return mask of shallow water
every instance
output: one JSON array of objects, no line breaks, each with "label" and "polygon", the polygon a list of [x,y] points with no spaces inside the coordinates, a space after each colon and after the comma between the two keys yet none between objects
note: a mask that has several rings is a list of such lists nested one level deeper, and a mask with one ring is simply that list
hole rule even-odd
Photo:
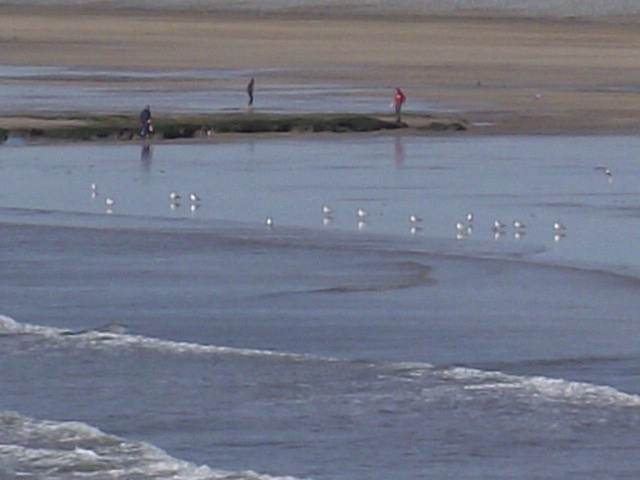
[{"label": "shallow water", "polygon": [[[4,114],[20,114],[24,112],[58,114],[62,112],[109,113],[119,112],[136,114],[146,104],[153,105],[154,113],[196,113],[245,112],[247,98],[244,87],[252,76],[259,76],[255,112],[284,113],[311,113],[320,111],[342,113],[370,113],[389,112],[389,100],[393,92],[390,86],[378,87],[357,84],[337,86],[333,84],[313,83],[283,83],[272,78],[287,73],[298,73],[307,78],[313,71],[300,69],[208,70],[174,70],[142,71],[118,69],[113,70],[76,67],[56,67],[0,65],[0,94],[5,100],[0,110]],[[404,109],[408,112],[452,112],[456,107],[415,99]]]},{"label": "shallow water", "polygon": [[[636,439],[640,416],[638,306],[638,170],[635,160],[640,141],[631,137],[541,137],[457,138],[329,136],[319,140],[287,138],[223,144],[154,145],[141,159],[141,145],[3,146],[0,150],[0,304],[6,317],[0,317],[0,472],[7,478],[62,479],[189,479],[286,477],[327,479],[414,478],[636,478],[640,465]],[[473,230],[458,231],[454,224],[474,212]],[[498,236],[491,227],[496,217],[509,224]],[[553,221],[562,221],[567,229],[554,240]],[[188,193],[196,191],[202,200],[192,212]],[[528,224],[517,236],[510,222],[516,218]],[[331,221],[323,221],[323,203],[335,209]],[[181,205],[171,207],[170,191],[182,193]],[[407,217],[412,213],[424,219],[412,229]],[[359,226],[357,207],[371,212]],[[263,225],[266,215],[275,218],[272,229]],[[107,214],[105,196],[116,200]],[[610,167],[611,178],[596,166]]]},{"label": "shallow water", "polygon": [[[5,207],[94,214],[113,213],[141,218],[154,217],[181,220],[194,227],[207,220],[230,220],[258,226],[270,215],[279,226],[398,235],[406,239],[412,236],[469,241],[472,248],[502,251],[524,246],[539,252],[538,258],[634,273],[640,264],[640,254],[635,247],[640,239],[640,194],[636,186],[640,170],[636,163],[640,142],[634,137],[553,137],[433,138],[393,136],[335,136],[316,140],[283,139],[237,143],[174,145],[136,145],[4,146],[1,152],[2,183],[0,204]],[[516,219],[526,224],[526,228],[517,232],[511,225]],[[357,208],[364,208],[370,215],[360,220],[356,215]],[[327,203],[333,210],[330,216],[322,215],[321,206]],[[497,233],[492,225],[496,219],[507,225]],[[194,206],[188,197],[193,191],[202,199]],[[408,220],[412,213],[424,220],[412,226]],[[554,231],[553,224],[562,221],[567,230]],[[171,191],[183,197],[175,203],[169,199]],[[86,218],[108,223],[108,218],[100,215]],[[116,200],[113,207],[105,206],[107,196]],[[464,219],[469,211],[475,215],[472,223]],[[603,167],[611,169],[612,176],[605,175]],[[458,222],[464,223],[465,229],[455,229]],[[97,190],[93,193],[89,184],[96,183]]]}]

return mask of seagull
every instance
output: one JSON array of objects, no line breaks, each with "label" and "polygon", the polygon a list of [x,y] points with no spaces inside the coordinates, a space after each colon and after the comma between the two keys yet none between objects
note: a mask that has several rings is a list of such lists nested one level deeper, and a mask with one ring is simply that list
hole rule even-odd
[{"label": "seagull", "polygon": [[410,215],[409,218],[409,222],[412,224],[414,224],[422,222],[422,218],[418,217],[415,215]]},{"label": "seagull", "polygon": [[169,194],[169,199],[173,201],[176,201],[180,199],[181,198],[179,194],[178,193],[174,191]]},{"label": "seagull", "polygon": [[522,222],[518,220],[515,220],[513,223],[513,227],[518,230],[522,230],[526,228],[526,225]]},{"label": "seagull", "polygon": [[474,219],[474,214],[471,212],[470,212],[466,214],[466,219],[468,222],[472,222]]},{"label": "seagull", "polygon": [[115,204],[115,200],[113,198],[109,197],[108,196],[105,200],[105,204],[108,206],[111,206]]},{"label": "seagull", "polygon": [[359,221],[358,219],[357,226],[358,230],[362,230],[367,226],[367,222],[364,220],[360,219]]},{"label": "seagull", "polygon": [[604,172],[607,176],[611,176],[612,174],[612,172],[608,167],[604,166],[598,166],[594,168],[596,170],[600,170]]},{"label": "seagull", "polygon": [[594,170],[600,170],[604,172],[604,173],[608,178],[609,183],[612,183],[613,181],[613,175],[612,170],[605,166],[598,166],[594,168],[596,169]]},{"label": "seagull", "polygon": [[464,231],[466,229],[466,225],[462,222],[457,222],[455,226],[457,231]]},{"label": "seagull", "polygon": [[362,219],[368,216],[369,215],[368,212],[361,208],[360,207],[357,211],[357,217],[361,219]]},{"label": "seagull", "polygon": [[562,231],[566,230],[566,227],[560,222],[554,222],[553,226],[553,230],[556,231]]},{"label": "seagull", "polygon": [[410,228],[410,234],[413,235],[414,235],[421,231],[422,229],[421,227],[414,225],[413,224]]},{"label": "seagull", "polygon": [[192,203],[199,203],[201,202],[201,198],[196,195],[195,193],[191,193],[189,197],[189,198]]},{"label": "seagull", "polygon": [[322,206],[322,213],[326,216],[330,216],[333,212],[333,210],[326,204]]},{"label": "seagull", "polygon": [[493,226],[495,231],[499,231],[504,229],[505,228],[505,224],[498,220],[495,220]]},{"label": "seagull", "polygon": [[94,181],[90,186],[92,191],[97,191],[97,185]]},{"label": "seagull", "polygon": [[273,221],[272,217],[268,216],[265,221],[265,225],[270,228],[273,227],[274,222]]}]

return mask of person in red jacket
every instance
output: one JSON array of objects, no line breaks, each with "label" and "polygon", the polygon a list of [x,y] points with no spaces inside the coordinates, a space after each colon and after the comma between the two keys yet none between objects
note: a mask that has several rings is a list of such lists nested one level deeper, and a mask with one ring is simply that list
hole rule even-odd
[{"label": "person in red jacket", "polygon": [[406,102],[406,98],[404,94],[400,88],[396,88],[396,91],[393,102],[394,109],[395,107],[396,121],[397,123],[401,123],[401,113],[402,105]]}]

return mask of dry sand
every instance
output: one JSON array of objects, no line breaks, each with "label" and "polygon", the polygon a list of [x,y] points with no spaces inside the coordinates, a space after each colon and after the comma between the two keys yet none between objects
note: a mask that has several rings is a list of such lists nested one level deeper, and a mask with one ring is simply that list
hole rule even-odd
[{"label": "dry sand", "polygon": [[270,75],[270,82],[326,82],[341,85],[386,86],[402,86],[409,99],[426,99],[459,110],[459,117],[471,122],[494,124],[470,130],[482,133],[632,133],[640,130],[640,29],[635,21],[593,21],[456,17],[452,18],[388,19],[266,17],[164,12],[155,14],[114,11],[2,7],[0,11],[0,45],[4,64],[73,66],[148,69],[232,69],[291,68]]}]

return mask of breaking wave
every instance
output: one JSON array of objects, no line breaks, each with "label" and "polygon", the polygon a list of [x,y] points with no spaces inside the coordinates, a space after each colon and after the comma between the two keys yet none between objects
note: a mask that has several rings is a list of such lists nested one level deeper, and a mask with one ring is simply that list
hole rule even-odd
[{"label": "breaking wave", "polygon": [[471,392],[490,392],[507,391],[516,392],[516,396],[531,400],[539,399],[548,402],[561,402],[573,404],[600,407],[640,407],[640,396],[622,392],[610,386],[593,385],[589,383],[550,378],[539,376],[521,376],[464,367],[453,367],[442,372],[443,378],[461,381],[465,383],[464,389]]},{"label": "breaking wave", "polygon": [[107,478],[114,480],[274,480],[296,480],[292,477],[262,475],[252,471],[231,472],[218,470],[173,458],[162,450],[148,443],[131,441],[106,433],[85,423],[73,421],[63,422],[30,418],[15,412],[5,411],[0,413],[0,477],[6,480],[20,479],[49,480],[103,480]]},{"label": "breaking wave", "polygon": [[318,358],[310,355],[278,352],[274,351],[199,344],[195,343],[165,340],[126,333],[126,327],[114,324],[94,329],[76,331],[17,322],[9,317],[0,314],[0,335],[33,335],[45,338],[59,344],[71,345],[82,348],[127,348],[145,350],[152,350],[176,354],[229,354],[247,356],[286,358],[294,360],[301,360]]},{"label": "breaking wave", "polygon": [[[379,370],[379,376],[390,375],[397,379],[402,378],[417,382],[428,379],[428,385],[423,392],[426,400],[437,390],[456,399],[466,395],[499,396],[510,395],[513,400],[527,404],[540,402],[559,403],[590,407],[640,407],[640,396],[620,391],[610,386],[539,376],[523,376],[459,366],[447,367],[437,367],[427,363],[394,363],[369,362],[372,369]],[[362,365],[362,361],[266,350],[207,345],[161,339],[127,333],[121,325],[111,325],[96,329],[75,332],[57,328],[20,323],[4,315],[0,315],[0,335],[37,336],[53,343],[71,348],[110,349],[136,349],[176,355],[232,355],[293,362],[333,363],[345,369],[352,365]]]}]

